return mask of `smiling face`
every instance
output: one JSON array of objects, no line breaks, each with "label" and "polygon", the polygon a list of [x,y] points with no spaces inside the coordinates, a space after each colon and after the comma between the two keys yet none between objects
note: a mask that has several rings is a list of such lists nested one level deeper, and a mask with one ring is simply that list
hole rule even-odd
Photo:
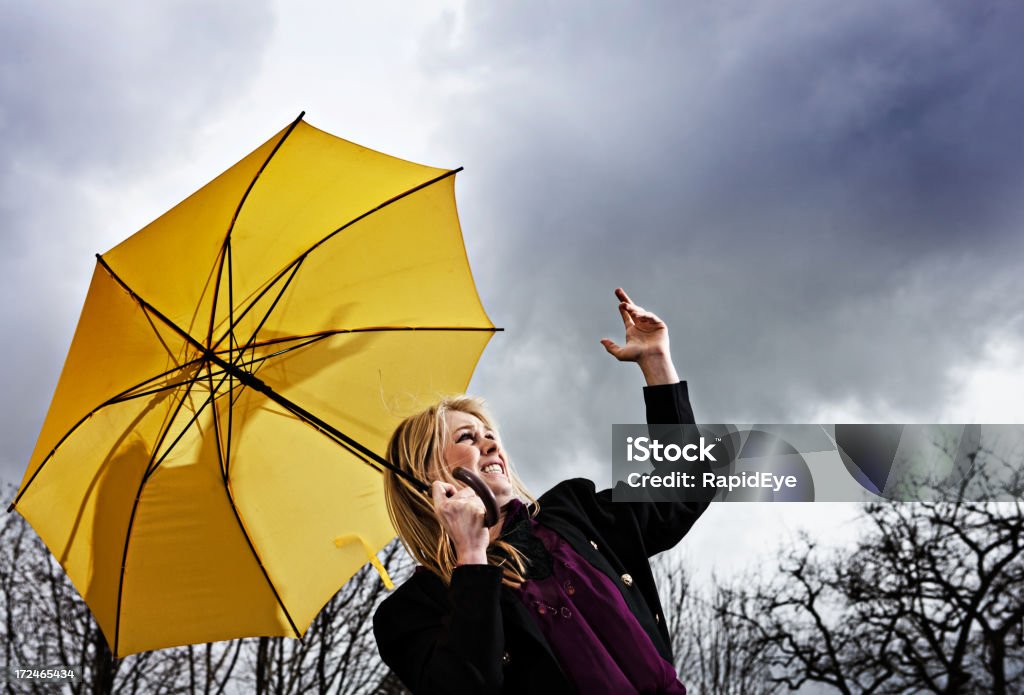
[{"label": "smiling face", "polygon": [[515,495],[509,475],[507,459],[496,434],[474,415],[456,410],[448,410],[444,415],[447,432],[446,443],[442,452],[442,458],[449,471],[460,465],[477,474],[482,478],[495,495],[499,508],[511,501]]}]

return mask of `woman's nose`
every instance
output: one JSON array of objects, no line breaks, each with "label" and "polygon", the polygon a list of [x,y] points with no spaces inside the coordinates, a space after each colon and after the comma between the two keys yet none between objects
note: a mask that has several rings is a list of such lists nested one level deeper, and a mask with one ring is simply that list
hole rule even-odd
[{"label": "woman's nose", "polygon": [[495,440],[491,439],[483,439],[484,444],[481,448],[484,454],[490,454],[494,452],[498,449],[498,444]]}]

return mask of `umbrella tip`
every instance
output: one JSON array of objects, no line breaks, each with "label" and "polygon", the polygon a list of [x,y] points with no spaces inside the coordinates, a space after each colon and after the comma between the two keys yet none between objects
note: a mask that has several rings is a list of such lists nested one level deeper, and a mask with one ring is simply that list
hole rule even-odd
[{"label": "umbrella tip", "polygon": [[7,512],[8,514],[15,510],[15,505],[13,501],[9,506],[8,505]]}]

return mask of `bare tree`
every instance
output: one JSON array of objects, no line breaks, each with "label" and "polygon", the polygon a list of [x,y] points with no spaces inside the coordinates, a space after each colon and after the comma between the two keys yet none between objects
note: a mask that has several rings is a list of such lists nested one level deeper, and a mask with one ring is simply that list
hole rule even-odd
[{"label": "bare tree", "polygon": [[[324,693],[376,693],[383,687],[388,692],[398,692],[388,669],[379,658],[372,631],[373,612],[386,595],[386,590],[376,571],[367,564],[324,606],[301,641],[284,638],[262,638],[250,641],[252,646],[246,653],[247,675],[242,681],[250,683],[255,692],[282,695],[311,692]],[[412,571],[412,561],[396,540],[381,552],[380,560],[397,583]]]},{"label": "bare tree", "polygon": [[[369,565],[361,569],[327,604],[301,639],[262,638],[196,645],[146,652],[115,661],[89,610],[54,558],[19,514],[5,514],[0,529],[0,636],[3,646],[3,668],[8,675],[15,669],[52,668],[74,671],[74,677],[58,682],[7,678],[6,693],[53,693],[58,688],[68,693],[116,693],[213,695],[253,691],[269,693],[405,693],[404,689],[379,659],[372,633],[372,615],[387,591],[377,574]],[[396,541],[380,553],[380,560],[398,582],[411,572],[412,563]]]},{"label": "bare tree", "polygon": [[0,603],[3,613],[4,670],[8,680],[6,687],[8,692],[53,693],[57,683],[32,678],[11,679],[15,669],[59,669],[73,672],[74,676],[60,681],[59,686],[70,693],[157,693],[178,692],[173,686],[176,664],[171,655],[162,653],[142,654],[114,662],[106,642],[91,614],[56,561],[24,520],[17,514],[5,514],[0,535]]},{"label": "bare tree", "polygon": [[[1020,494],[1020,471],[1010,467],[1009,475],[989,476],[993,465],[1010,465],[981,447],[970,456],[973,464],[987,458],[988,466],[974,466],[950,495],[936,494],[921,502],[875,503],[865,506],[866,531],[853,548],[822,551],[806,535],[781,558],[779,575],[768,584],[736,591],[728,613],[754,628],[778,682],[795,689],[809,681],[827,685],[842,693],[1007,693],[1024,691],[1024,547],[1024,514]],[[987,500],[1013,498],[1009,503]]]},{"label": "bare tree", "polygon": [[669,633],[672,637],[675,651],[675,665],[682,680],[692,692],[720,695],[772,695],[780,690],[780,686],[767,678],[762,644],[756,639],[756,630],[744,620],[734,617],[737,593],[730,591],[713,578],[708,589],[695,588],[685,565],[685,558],[677,553],[665,553],[657,558],[654,568],[662,600]]}]

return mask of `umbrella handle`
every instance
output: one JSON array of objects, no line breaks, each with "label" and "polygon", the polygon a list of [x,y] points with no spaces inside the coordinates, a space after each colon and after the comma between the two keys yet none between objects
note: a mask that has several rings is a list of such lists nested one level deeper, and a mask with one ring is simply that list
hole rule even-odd
[{"label": "umbrella handle", "polygon": [[485,509],[484,526],[489,528],[495,525],[498,519],[498,508],[496,499],[492,491],[477,474],[461,466],[452,469],[451,473],[454,478],[464,483],[478,495],[484,504]]}]

